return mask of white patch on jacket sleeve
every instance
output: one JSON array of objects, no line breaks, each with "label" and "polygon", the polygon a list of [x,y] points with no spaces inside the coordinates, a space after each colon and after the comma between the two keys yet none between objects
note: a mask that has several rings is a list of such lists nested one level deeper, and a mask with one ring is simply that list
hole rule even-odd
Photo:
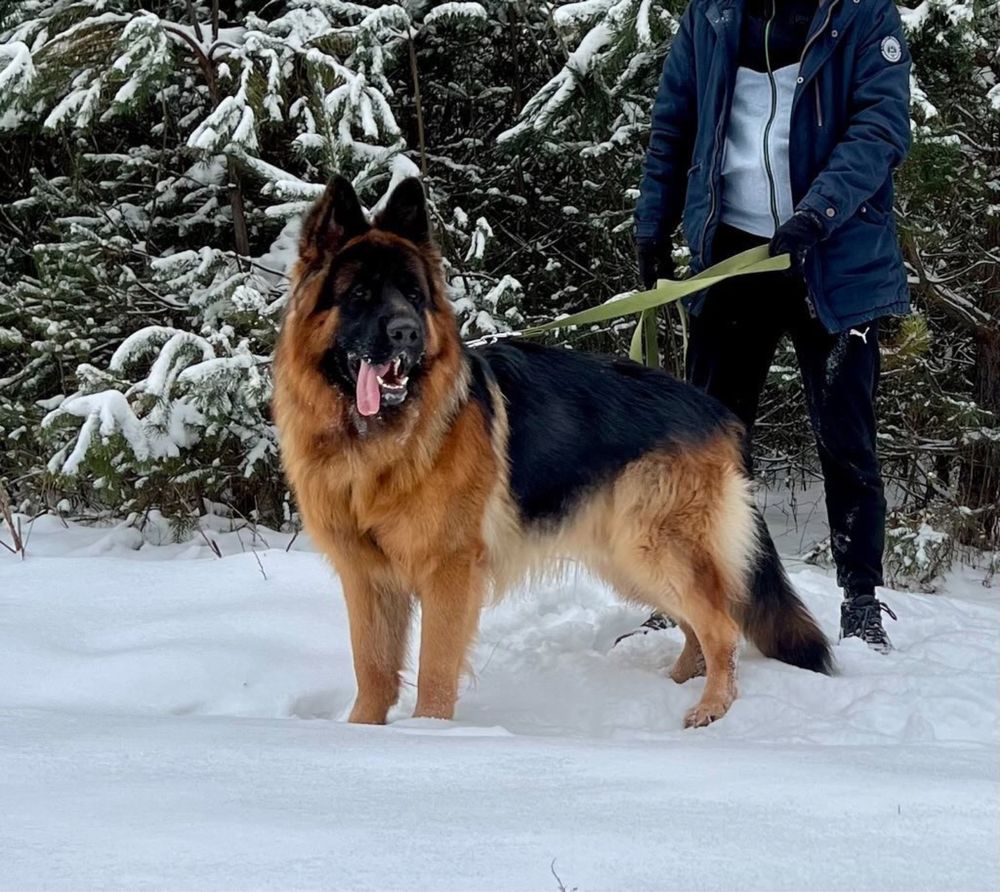
[{"label": "white patch on jacket sleeve", "polygon": [[884,38],[881,43],[881,51],[883,56],[888,62],[893,63],[900,61],[902,54],[902,48],[899,39],[891,35]]}]

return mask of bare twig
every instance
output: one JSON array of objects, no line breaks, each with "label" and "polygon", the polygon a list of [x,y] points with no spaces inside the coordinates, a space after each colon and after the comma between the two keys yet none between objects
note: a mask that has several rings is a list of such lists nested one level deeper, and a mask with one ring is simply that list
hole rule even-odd
[{"label": "bare twig", "polygon": [[943,280],[929,273],[925,267],[919,244],[913,234],[909,233],[903,241],[909,249],[907,253],[916,271],[921,285],[926,286],[926,295],[932,298],[935,304],[949,316],[975,334],[984,334],[995,322],[989,314],[945,286]]},{"label": "bare twig", "polygon": [[222,557],[221,551],[217,543],[208,537],[204,531],[199,526],[198,529],[199,533],[216,556],[221,559]]},{"label": "bare twig", "polygon": [[[250,550],[256,561],[261,574],[266,581],[268,578],[258,553],[251,540]],[[241,545],[241,549],[245,553],[247,549],[244,544],[240,532],[242,528],[237,528],[234,530]],[[248,521],[244,528],[250,528],[252,536],[258,537],[255,527]]]},{"label": "bare twig", "polygon": [[556,880],[559,892],[577,892],[578,886],[568,890],[555,870],[556,859],[553,859],[550,865],[550,871],[555,879]]},{"label": "bare twig", "polygon": [[13,546],[9,545],[0,539],[0,544],[13,554],[18,554],[23,561],[25,557],[25,542],[22,536],[20,517],[15,524],[13,519],[9,495],[4,485],[0,482],[0,516],[9,528]]},{"label": "bare twig", "polygon": [[258,567],[264,580],[267,581],[268,577],[264,569],[262,562],[258,553],[256,549],[251,546],[251,551],[258,565]]}]

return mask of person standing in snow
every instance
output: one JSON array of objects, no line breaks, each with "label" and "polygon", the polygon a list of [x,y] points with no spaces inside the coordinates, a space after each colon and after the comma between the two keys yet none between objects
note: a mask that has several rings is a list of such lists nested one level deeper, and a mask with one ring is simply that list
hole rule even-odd
[{"label": "person standing in snow", "polygon": [[[858,637],[880,653],[892,649],[882,621],[876,586],[881,585],[886,504],[876,451],[875,392],[880,369],[879,320],[909,310],[908,288],[893,216],[893,170],[904,159],[910,142],[909,99],[910,57],[894,0],[691,0],[665,62],[655,104],[635,220],[639,273],[644,288],[653,287],[657,278],[673,277],[672,236],[681,219],[695,272],[753,246],[769,243],[771,254],[791,254],[792,271],[729,281],[700,294],[690,305],[692,319],[687,360],[688,379],[720,400],[752,430],[762,389],[780,337],[788,332],[796,351],[824,478],[833,555],[843,593],[841,637]],[[655,628],[663,619],[653,616],[645,625]]]}]

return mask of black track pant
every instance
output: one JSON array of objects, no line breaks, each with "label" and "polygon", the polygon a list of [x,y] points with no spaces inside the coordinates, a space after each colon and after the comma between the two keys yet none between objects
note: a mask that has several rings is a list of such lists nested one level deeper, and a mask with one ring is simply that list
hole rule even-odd
[{"label": "black track pant", "polygon": [[[733,279],[712,288],[699,315],[692,320],[686,371],[690,382],[719,399],[752,430],[765,381],[781,336],[789,333],[797,356],[824,479],[833,555],[840,585],[853,594],[869,592],[881,583],[886,504],[876,451],[876,427],[873,403],[880,369],[877,320],[845,332],[831,335],[810,315],[803,280],[789,273],[771,273]],[[715,241],[714,260],[720,260],[767,240],[722,225]]]}]

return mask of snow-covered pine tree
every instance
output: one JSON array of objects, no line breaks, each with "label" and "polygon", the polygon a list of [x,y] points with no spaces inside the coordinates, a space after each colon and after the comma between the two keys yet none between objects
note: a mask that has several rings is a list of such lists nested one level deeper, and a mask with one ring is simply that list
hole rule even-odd
[{"label": "snow-covered pine tree", "polygon": [[[395,26],[352,7],[333,20],[316,4],[302,4],[269,22],[252,15],[230,22],[216,5],[168,4],[156,14],[128,4],[108,12],[101,3],[18,4],[7,24],[3,56],[11,61],[0,76],[6,128],[57,134],[68,144],[64,163],[70,177],[39,178],[30,198],[12,210],[47,221],[49,239],[31,246],[35,275],[24,277],[2,297],[32,332],[29,365],[51,381],[58,365],[60,385],[49,393],[44,421],[56,448],[47,470],[80,481],[76,494],[82,504],[137,509],[167,502],[201,508],[203,498],[231,502],[243,510],[281,498],[273,433],[266,417],[269,353],[280,303],[281,251],[289,246],[280,218],[271,219],[248,195],[247,176],[266,177],[267,193],[304,202],[321,187],[260,162],[261,146],[274,139],[305,176],[319,171],[306,150],[319,151],[325,164],[371,178],[385,172],[402,145],[383,92],[386,87],[378,65],[384,29]],[[353,47],[360,48],[368,74],[350,69]],[[272,242],[277,243],[251,259],[251,247]]]},{"label": "snow-covered pine tree", "polygon": [[[448,270],[452,298],[459,313],[462,334],[469,339],[521,326],[523,292],[520,275],[525,265],[516,263],[508,234],[511,218],[523,217],[525,210],[511,186],[514,176],[509,158],[497,158],[494,135],[518,112],[507,87],[518,58],[512,47],[521,45],[527,27],[539,27],[536,19],[528,23],[509,0],[487,0],[483,2],[448,2],[426,5],[414,15],[415,31],[405,85],[396,92],[407,97],[397,117],[410,145],[418,149],[417,161],[434,200],[437,229]],[[533,62],[539,56],[528,53]]]},{"label": "snow-covered pine tree", "polygon": [[[15,3],[0,36],[0,118],[11,140],[36,139],[57,147],[56,159],[25,175],[5,210],[4,224],[25,237],[12,244],[23,274],[5,279],[0,289],[0,335],[11,352],[0,368],[0,427],[5,435],[5,461],[21,497],[45,495],[89,513],[102,508],[118,513],[158,507],[179,515],[216,502],[278,522],[287,511],[268,414],[270,352],[283,300],[284,271],[293,254],[296,220],[334,170],[348,174],[372,203],[399,177],[416,172],[393,110],[410,97],[411,50],[419,34],[477,27],[486,15],[479,3],[447,3],[423,8],[416,20],[398,3],[297,2],[252,12],[208,3],[165,3],[154,13],[127,2],[109,10],[101,2]],[[472,216],[441,201],[440,215],[458,259],[452,288],[468,332],[484,333],[504,327],[519,293],[515,278],[485,274],[481,262],[492,231],[482,211]],[[38,462],[39,437],[52,455],[47,464]]]},{"label": "snow-covered pine tree", "polygon": [[887,354],[885,452],[904,496],[890,526],[889,546],[893,569],[926,583],[965,546],[997,552],[1000,547],[1000,179],[1000,3],[975,0],[921,0],[901,10],[915,59],[913,91],[914,147],[900,173],[898,209],[919,315],[904,322],[893,350]]}]

